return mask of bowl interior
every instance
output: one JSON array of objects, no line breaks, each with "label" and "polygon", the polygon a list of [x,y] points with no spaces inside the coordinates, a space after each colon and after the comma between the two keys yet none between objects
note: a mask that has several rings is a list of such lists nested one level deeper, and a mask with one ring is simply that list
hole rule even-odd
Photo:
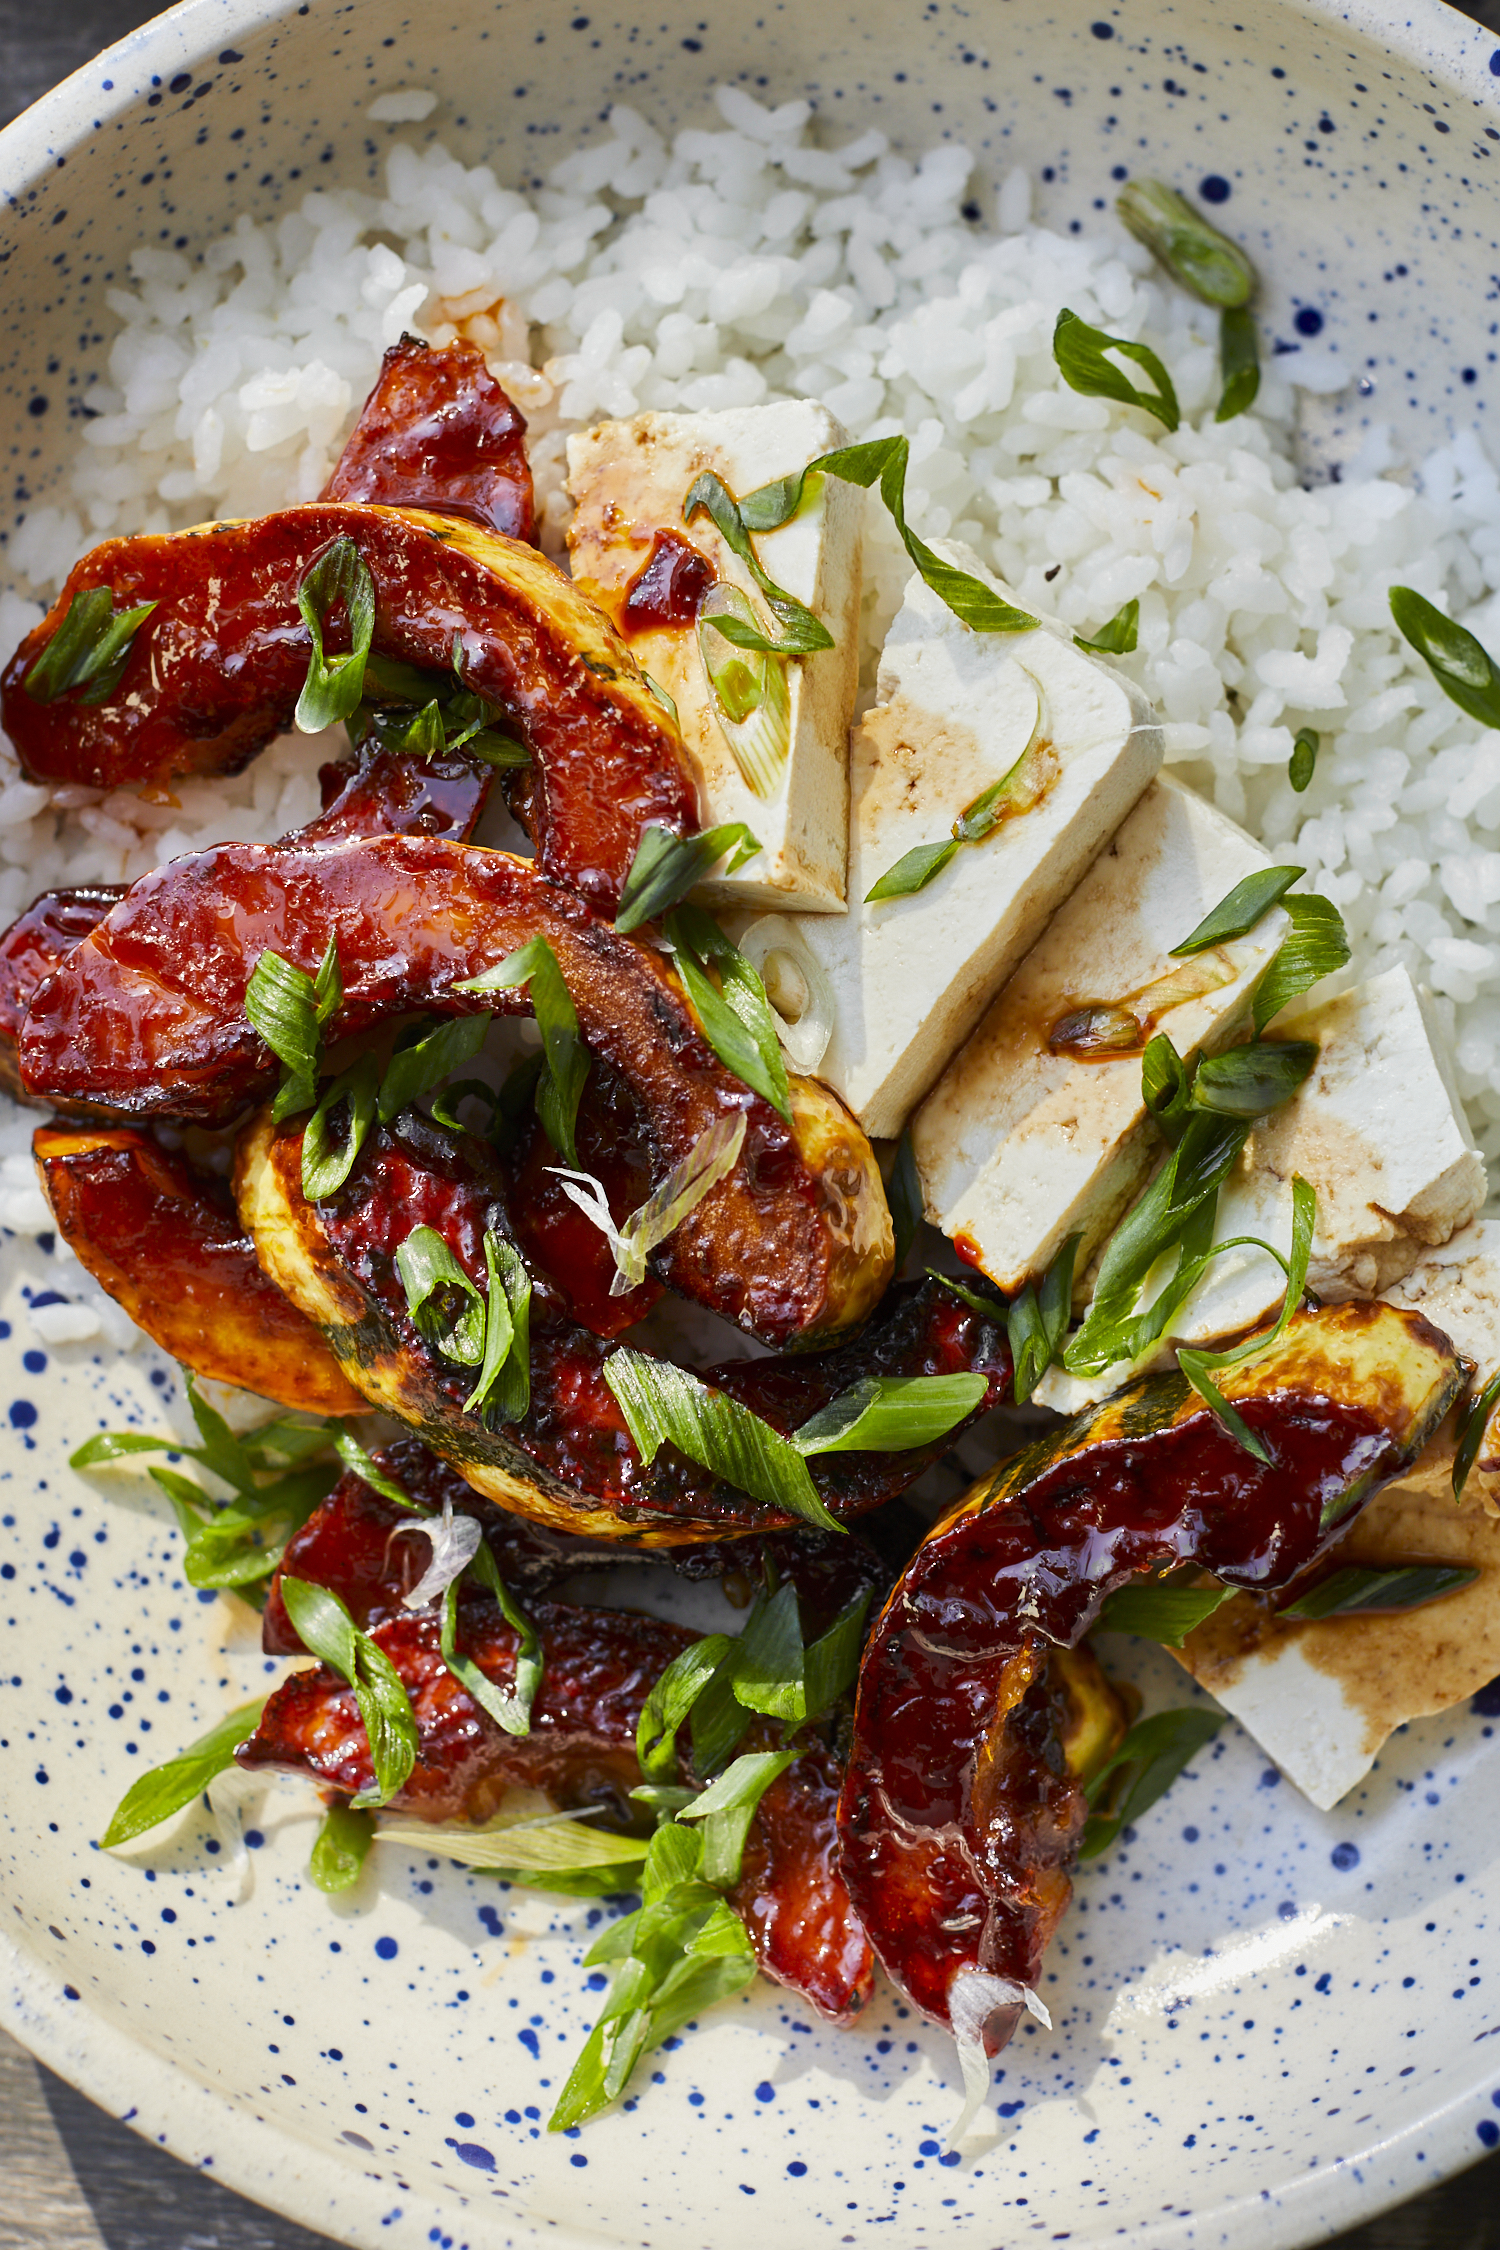
[{"label": "bowl interior", "polygon": [[[1474,2119],[1489,2098],[1474,1932],[1496,1905],[1500,1798],[1465,1781],[1494,1758],[1489,1721],[1466,1713],[1408,1732],[1350,1804],[1325,1817],[1298,1803],[1243,1737],[1226,1741],[1137,1843],[1085,1878],[1047,1990],[1060,2033],[1016,2042],[991,2149],[958,2165],[941,2152],[958,2085],[950,2051],[886,1999],[856,2036],[828,2034],[763,1990],[661,2059],[661,2083],[578,2141],[548,2139],[539,2118],[591,2011],[580,1959],[592,1910],[522,1900],[422,1857],[394,1853],[373,1905],[320,1902],[302,1886],[307,1800],[285,1792],[257,1802],[251,1884],[215,1875],[212,1826],[190,1817],[162,1843],[110,1860],[90,1847],[117,1792],[126,1736],[145,1762],[190,1737],[265,1677],[259,1653],[181,1587],[171,1527],[70,1477],[67,1448],[100,1422],[156,1418],[152,1355],[99,1367],[80,1350],[37,1370],[25,1355],[24,1298],[49,1282],[46,1249],[7,1243],[0,1264],[12,1433],[0,1531],[10,1655],[5,2018],[59,2070],[234,2184],[348,2240],[740,2242],[858,2240],[896,2220],[896,2239],[992,2244],[998,2225],[1077,2241],[1302,2243],[1478,2152]],[[810,95],[834,141],[877,123],[911,153],[948,138],[974,148],[990,188],[1019,162],[1038,178],[1040,216],[1062,231],[1100,223],[1120,167],[1228,184],[1227,215],[1265,275],[1265,320],[1279,347],[1303,350],[1309,309],[1358,380],[1307,420],[1309,470],[1331,471],[1373,419],[1391,421],[1406,454],[1486,415],[1498,381],[1490,328],[1500,113],[1488,35],[1428,0],[1382,31],[1378,6],[992,0],[968,11],[901,0],[754,11],[661,1],[646,24],[535,5],[257,7],[190,0],[71,80],[4,134],[0,259],[13,316],[0,356],[12,444],[11,522],[55,492],[112,333],[103,298],[139,243],[196,250],[245,213],[272,215],[320,185],[373,179],[393,139],[434,139],[524,188],[623,100],[666,128],[706,119],[711,88],[730,79],[768,100]],[[421,125],[372,124],[370,100],[412,86],[440,97]]]}]

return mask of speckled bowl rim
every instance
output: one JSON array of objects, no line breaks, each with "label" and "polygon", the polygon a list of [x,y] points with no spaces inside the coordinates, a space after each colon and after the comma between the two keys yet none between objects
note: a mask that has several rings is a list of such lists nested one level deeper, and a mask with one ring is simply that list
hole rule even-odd
[{"label": "speckled bowl rim", "polygon": [[[22,1947],[0,1931],[0,2025],[47,2067],[153,2145],[293,2222],[367,2250],[390,2244],[392,2189],[220,2095],[99,2013],[69,2003]],[[88,61],[0,132],[0,192],[12,197],[99,127],[135,107],[144,85],[306,10],[301,0],[183,0]],[[1471,2132],[1472,2091],[1464,2087],[1445,2104],[1348,2160],[1278,2184],[1274,2205],[1253,2194],[1216,2207],[1211,2214],[1222,2244],[1254,2244],[1256,2250],[1296,2250],[1369,2220],[1484,2157]],[[1343,29],[1469,101],[1493,96],[1491,57],[1500,54],[1500,37],[1437,0],[1410,0],[1396,21],[1379,0],[1299,0],[1306,17],[1325,30]],[[560,2250],[600,2250],[606,2236],[549,2220],[516,2236],[494,2215],[405,2188],[401,2189],[401,2236],[430,2228],[434,2241],[458,2224],[490,2250],[546,2239]],[[1153,2228],[1155,2243],[1191,2245],[1203,2218],[1188,2215]],[[1361,2177],[1378,2154],[1384,2178]],[[101,91],[101,63],[115,84]]]}]

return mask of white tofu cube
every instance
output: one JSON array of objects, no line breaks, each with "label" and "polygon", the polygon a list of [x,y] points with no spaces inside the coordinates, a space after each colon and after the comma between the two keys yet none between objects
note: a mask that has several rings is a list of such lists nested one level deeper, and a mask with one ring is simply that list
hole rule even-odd
[{"label": "white tofu cube", "polygon": [[[1446,1245],[1426,1252],[1412,1270],[1383,1293],[1390,1302],[1419,1312],[1439,1328],[1475,1367],[1472,1395],[1476,1397],[1500,1369],[1500,1221],[1478,1220],[1456,1232]],[[1451,1473],[1459,1423],[1466,1415],[1472,1399],[1465,1398],[1443,1424],[1402,1486],[1421,1490],[1440,1500],[1451,1495]],[[1464,1489],[1464,1502],[1477,1501],[1492,1515],[1500,1515],[1500,1407],[1491,1412]]]},{"label": "white tofu cube", "polygon": [[1222,1046],[1243,1016],[1251,987],[1286,934],[1287,917],[1276,908],[1246,937],[1195,962],[1224,981],[1152,1019],[1151,987],[1196,963],[1172,961],[1169,953],[1240,880],[1270,864],[1264,851],[1233,822],[1165,776],[1155,781],[1057,913],[919,1111],[913,1123],[913,1144],[929,1220],[960,1243],[963,1253],[1008,1292],[1045,1268],[1070,1232],[1083,1232],[1078,1273],[1133,1199],[1163,1150],[1142,1102],[1140,1049],[1108,1061],[1081,1061],[1049,1049],[1049,1034],[1069,1013],[1089,1002],[1123,1002],[1136,994],[1151,1028],[1167,1031],[1181,1051]]},{"label": "white tofu cube", "polygon": [[[1161,759],[1161,733],[1146,702],[1121,674],[1074,648],[1070,637],[1048,625],[1005,636],[974,633],[914,575],[884,647],[877,682],[878,701],[855,730],[850,761],[849,916],[839,921],[801,922],[800,934],[828,977],[835,999],[834,1036],[818,1070],[875,1138],[895,1135],[994,994],[1150,781]],[[978,843],[962,848],[919,894],[866,904],[866,893],[915,846],[942,842],[966,806],[1009,772],[1036,737],[1045,793]],[[939,552],[1011,598],[967,548],[942,542]]]},{"label": "white tofu cube", "polygon": [[[1292,1180],[1300,1174],[1316,1192],[1317,1216],[1309,1272],[1310,1287],[1329,1301],[1376,1294],[1415,1268],[1429,1246],[1442,1244],[1477,1214],[1487,1190],[1484,1167],[1433,1044],[1418,995],[1404,966],[1346,993],[1277,1019],[1277,1032],[1317,1041],[1321,1053],[1311,1074],[1291,1100],[1256,1128],[1219,1198],[1214,1238],[1222,1243],[1249,1235],[1287,1254],[1291,1245]],[[1166,1365],[1177,1345],[1213,1343],[1249,1329],[1280,1307],[1285,1285],[1282,1269],[1272,1258],[1254,1249],[1225,1250],[1181,1307],[1162,1346],[1138,1367],[1115,1366],[1096,1378],[1077,1379],[1051,1369],[1037,1392],[1042,1403],[1067,1412],[1112,1391],[1144,1367]]]},{"label": "white tofu cube", "polygon": [[[703,826],[744,820],[764,848],[739,874],[704,884],[696,895],[706,904],[841,914],[845,904],[848,736],[857,684],[862,492],[830,478],[784,527],[754,539],[763,569],[776,584],[815,612],[833,636],[834,648],[786,664],[785,754],[758,765],[747,736],[767,723],[774,696],[741,728],[726,723],[708,678],[694,622],[626,634],[640,667],[673,699],[699,786]],[[798,470],[846,440],[835,418],[813,402],[794,401],[705,414],[648,413],[595,426],[568,439],[568,482],[577,510],[568,536],[573,576],[620,626],[627,587],[649,558],[657,531],[672,531],[708,558],[718,580],[741,591],[770,631],[780,631],[747,569],[704,514],[683,524],[684,497],[700,474],[713,470],[736,496]],[[724,659],[734,658],[729,642],[718,640]]]}]

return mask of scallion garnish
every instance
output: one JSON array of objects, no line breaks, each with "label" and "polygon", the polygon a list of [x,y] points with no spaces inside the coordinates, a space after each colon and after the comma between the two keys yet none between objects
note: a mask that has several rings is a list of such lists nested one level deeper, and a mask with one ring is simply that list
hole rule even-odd
[{"label": "scallion garnish", "polygon": [[[1061,1356],[1071,1316],[1073,1275],[1081,1234],[1073,1233],[1064,1240],[1038,1286],[1029,1278],[1005,1312],[1013,1370],[1013,1398],[1018,1405],[1028,1403],[1043,1375]],[[979,1309],[985,1309],[973,1296],[968,1300]],[[1001,1317],[996,1307],[990,1317]]]},{"label": "scallion garnish", "polygon": [[94,707],[108,700],[120,683],[138,628],[158,605],[154,600],[115,613],[113,592],[107,585],[75,592],[65,615],[41,653],[23,677],[22,688],[33,701],[46,706],[65,693],[77,691],[77,702]]},{"label": "scallion garnish", "polygon": [[1280,866],[1263,869],[1242,878],[1181,942],[1170,949],[1170,958],[1185,958],[1248,935],[1306,870],[1300,867]]},{"label": "scallion garnish", "polygon": [[486,1310],[482,1353],[475,1387],[464,1403],[464,1410],[508,1422],[522,1421],[530,1407],[529,1326],[532,1286],[529,1273],[513,1243],[493,1230],[487,1230],[484,1239],[487,1273]]},{"label": "scallion garnish", "polygon": [[[313,735],[352,715],[361,699],[376,617],[375,581],[352,539],[342,533],[321,552],[304,573],[297,589],[298,606],[312,642],[308,673],[295,710],[297,730]],[[331,615],[342,605],[352,641],[349,654],[331,658],[325,655],[324,635]]]},{"label": "scallion garnish", "polygon": [[581,1037],[578,1017],[552,945],[536,935],[503,960],[454,989],[479,994],[527,986],[534,1016],[541,1034],[546,1068],[536,1093],[537,1114],[553,1146],[573,1165],[577,1166],[576,1121],[578,1106],[589,1071],[589,1058]]},{"label": "scallion garnish", "polygon": [[1260,380],[1258,337],[1254,315],[1247,307],[1225,309],[1220,316],[1220,360],[1221,394],[1215,415],[1216,422],[1226,422],[1247,411],[1258,395]]},{"label": "scallion garnish", "polygon": [[1122,1586],[1106,1597],[1096,1621],[1096,1629],[1124,1632],[1180,1649],[1187,1635],[1213,1615],[1234,1594],[1235,1588],[1215,1584],[1205,1588],[1149,1578]]},{"label": "scallion garnish", "polygon": [[626,933],[662,915],[675,905],[722,860],[727,861],[723,874],[730,876],[763,848],[744,822],[723,823],[691,837],[681,837],[656,822],[643,829],[615,916],[615,929]]},{"label": "scallion garnish", "polygon": [[725,1066],[791,1123],[790,1090],[775,1018],[758,974],[709,914],[696,907],[678,906],[666,919],[663,932],[674,951],[676,968],[710,1047]]},{"label": "scallion garnish", "polygon": [[826,627],[807,607],[771,580],[755,554],[743,508],[716,472],[701,473],[687,493],[683,507],[683,521],[690,524],[700,510],[708,514],[728,547],[744,564],[767,603],[785,628],[780,642],[770,640],[742,618],[724,612],[711,620],[715,630],[737,646],[788,656],[806,655],[834,647],[834,642]]},{"label": "scallion garnish", "polygon": [[331,936],[315,976],[299,969],[269,947],[262,951],[248,980],[244,1011],[253,1028],[282,1064],[283,1074],[271,1115],[278,1124],[294,1112],[315,1106],[324,1027],[342,1004],[343,994],[335,937]]},{"label": "scallion garnish", "polygon": [[1437,1565],[1411,1565],[1387,1569],[1350,1567],[1334,1573],[1279,1611],[1280,1616],[1312,1621],[1343,1615],[1406,1613],[1432,1603],[1474,1582],[1481,1575],[1476,1567]]},{"label": "scallion garnish", "polygon": [[330,1590],[286,1574],[280,1581],[281,1596],[293,1628],[309,1651],[351,1686],[368,1739],[375,1789],[351,1800],[356,1808],[386,1802],[403,1787],[415,1763],[419,1746],[416,1719],[403,1682],[378,1642],[355,1625],[344,1602]]},{"label": "scallion garnish", "polygon": [[947,1375],[863,1378],[800,1426],[791,1441],[804,1457],[848,1451],[906,1451],[928,1446],[946,1435],[974,1412],[987,1394],[989,1380],[980,1372],[960,1372]]},{"label": "scallion garnish", "polygon": [[1387,597],[1394,621],[1405,639],[1423,659],[1443,692],[1468,715],[1486,727],[1500,728],[1500,671],[1481,642],[1473,634],[1437,609],[1434,604],[1410,587],[1392,586]]},{"label": "scallion garnish", "polygon": [[[304,1131],[301,1156],[301,1183],[303,1196],[312,1203],[329,1197],[344,1185],[376,1118],[378,1069],[374,1056],[365,1054],[326,1087]],[[341,1106],[344,1111],[342,1138],[335,1138],[332,1119]]]},{"label": "scallion garnish", "polygon": [[1138,645],[1139,599],[1131,599],[1091,639],[1075,633],[1075,645],[1089,652],[1111,655],[1133,654]]},{"label": "scallion garnish", "polygon": [[1252,1119],[1265,1115],[1291,1098],[1313,1069],[1319,1052],[1316,1042],[1301,1040],[1271,1040],[1239,1045],[1200,1062],[1194,1074],[1190,1098],[1193,1106],[1228,1116]]},{"label": "scallion garnish", "polygon": [[1455,1501],[1461,1501],[1465,1485],[1477,1459],[1489,1419],[1500,1397],[1500,1372],[1497,1372],[1478,1394],[1462,1418],[1456,1445],[1452,1476],[1452,1488]]},{"label": "scallion garnish", "polygon": [[1342,917],[1336,905],[1317,894],[1296,894],[1283,898],[1280,905],[1291,921],[1291,929],[1256,986],[1253,1008],[1253,1022],[1257,1037],[1286,1005],[1349,962],[1351,950]]},{"label": "scallion garnish", "polygon": [[483,1358],[486,1317],[486,1299],[458,1261],[444,1238],[429,1225],[420,1225],[410,1231],[395,1251],[395,1265],[405,1291],[409,1315],[423,1337],[446,1358],[465,1366],[479,1366]]},{"label": "scallion garnish", "polygon": [[[1292,1180],[1291,1250],[1284,1264],[1287,1280],[1281,1308],[1273,1327],[1219,1353],[1181,1348],[1177,1354],[1178,1367],[1226,1429],[1247,1452],[1264,1465],[1271,1466],[1273,1457],[1265,1445],[1229,1404],[1212,1379],[1215,1373],[1259,1357],[1277,1342],[1300,1303],[1305,1289],[1316,1219],[1316,1197],[1310,1185],[1299,1176]],[[1267,1245],[1262,1245],[1272,1256],[1278,1255]]]},{"label": "scallion garnish", "polygon": [[1105,1765],[1084,1786],[1090,1812],[1080,1853],[1082,1860],[1096,1857],[1112,1847],[1124,1828],[1135,1821],[1165,1794],[1193,1757],[1211,1741],[1226,1721],[1227,1713],[1198,1706],[1159,1713],[1137,1722]]},{"label": "scallion garnish", "polygon": [[1210,224],[1186,197],[1166,183],[1148,178],[1129,180],[1116,200],[1116,209],[1127,228],[1182,286],[1204,303],[1223,309],[1235,309],[1249,304],[1258,278],[1251,262],[1241,247]]},{"label": "scallion garnish", "polygon": [[1039,620],[1013,606],[983,581],[942,559],[910,530],[905,511],[905,486],[910,447],[905,436],[892,436],[838,449],[818,458],[801,471],[756,489],[739,502],[739,518],[748,532],[772,531],[797,514],[809,489],[822,477],[831,476],[865,490],[878,483],[881,495],[911,561],[927,585],[964,624],[981,633],[1018,632],[1034,628]]},{"label": "scallion garnish", "polygon": [[409,1029],[398,1042],[379,1084],[378,1110],[381,1123],[387,1123],[479,1054],[490,1031],[490,1020],[485,1014],[434,1021],[428,1019]]},{"label": "scallion garnish", "polygon": [[946,840],[913,848],[879,878],[865,896],[865,903],[915,895],[927,887],[963,846],[984,843],[1006,819],[1031,809],[1043,794],[1056,765],[1044,760],[1040,694],[1027,744],[1008,769],[963,809]]},{"label": "scallion garnish", "polygon": [[357,1880],[377,1831],[369,1813],[341,1801],[326,1810],[309,1858],[308,1875],[311,1882],[324,1893],[335,1896],[351,1888]]},{"label": "scallion garnish", "polygon": [[773,1508],[828,1530],[841,1529],[818,1496],[804,1460],[792,1442],[742,1404],[678,1366],[620,1346],[604,1360],[602,1371],[643,1462],[650,1464],[663,1443],[669,1443],[733,1487]]},{"label": "scallion garnish", "polygon": [[233,1766],[235,1750],[255,1732],[264,1708],[265,1697],[234,1711],[184,1752],[139,1776],[116,1808],[100,1841],[101,1849],[113,1849],[129,1842],[178,1812],[200,1795],[214,1777]]},{"label": "scallion garnish", "polygon": [[745,1139],[746,1119],[742,1110],[719,1118],[699,1136],[688,1153],[647,1200],[616,1227],[603,1183],[587,1172],[571,1172],[563,1167],[549,1167],[561,1181],[564,1193],[607,1238],[616,1265],[610,1294],[620,1296],[644,1283],[649,1255],[672,1235],[698,1205],[735,1166]]},{"label": "scallion garnish", "polygon": [[[1173,383],[1159,357],[1144,344],[1114,337],[1090,325],[1066,308],[1058,316],[1053,339],[1053,356],[1065,383],[1081,395],[1104,397],[1149,412],[1173,433],[1180,425],[1180,411]],[[1108,356],[1111,352],[1129,360],[1146,372],[1149,388],[1141,388]]]},{"label": "scallion garnish", "polygon": [[1320,743],[1320,736],[1316,730],[1305,726],[1297,731],[1288,765],[1288,779],[1293,792],[1304,793],[1313,779]]}]

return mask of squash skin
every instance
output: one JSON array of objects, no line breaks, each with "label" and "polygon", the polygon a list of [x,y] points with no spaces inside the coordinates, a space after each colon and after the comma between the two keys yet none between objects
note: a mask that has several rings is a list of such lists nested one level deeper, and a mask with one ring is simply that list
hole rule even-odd
[{"label": "squash skin", "polygon": [[[1148,1378],[1054,1432],[980,1482],[931,1533],[893,1592],[869,1640],[858,1691],[854,1741],[840,1811],[842,1866],[879,1958],[900,1988],[931,2019],[945,2023],[953,1976],[972,1967],[1035,1986],[1045,1948],[1066,1906],[1087,1808],[1078,1780],[1042,1754],[1027,1709],[1051,1649],[1076,1646],[1111,1588],[1155,1564],[1196,1561],[1232,1585],[1283,1585],[1329,1547],[1368,1497],[1413,1461],[1457,1394],[1468,1371],[1448,1340],[1415,1313],[1354,1301],[1296,1315],[1277,1346],[1219,1378],[1223,1394],[1274,1453],[1270,1470],[1241,1448],[1179,1375]],[[1015,2027],[999,2010],[989,2032],[992,2052]]]},{"label": "squash skin", "polygon": [[[345,1188],[316,1208],[300,1195],[300,1134],[276,1129],[264,1112],[241,1134],[235,1171],[240,1213],[267,1273],[319,1329],[348,1376],[373,1405],[405,1422],[479,1491],[502,1506],[557,1529],[653,1546],[713,1540],[788,1526],[796,1520],[749,1498],[665,1446],[649,1466],[641,1462],[601,1371],[609,1346],[571,1320],[564,1287],[534,1270],[531,1322],[532,1409],[523,1424],[489,1426],[462,1407],[474,1376],[437,1355],[413,1327],[394,1265],[394,1247],[418,1223],[433,1225],[478,1286],[484,1287],[483,1231],[512,1235],[504,1180],[487,1149],[467,1136],[449,1136],[410,1114],[371,1134]],[[983,1370],[990,1385],[979,1411],[1006,1395],[1011,1368],[1002,1315],[987,1320],[937,1284],[925,1283],[861,1337],[827,1352],[731,1363],[704,1376],[786,1431],[865,1374]],[[821,1495],[836,1516],[854,1516],[903,1491],[949,1443],[948,1438],[910,1455],[829,1455],[809,1464]]]},{"label": "squash skin", "polygon": [[[464,683],[508,714],[532,753],[535,771],[530,798],[539,865],[607,912],[613,912],[643,830],[652,821],[684,834],[698,828],[697,790],[676,728],[607,618],[534,548],[452,515],[335,501],[170,534],[108,540],[78,561],[48,615],[22,642],[0,677],[0,717],[32,779],[104,787],[165,783],[179,774],[238,771],[290,724],[312,649],[295,593],[310,564],[339,536],[353,540],[375,581],[375,653],[451,679],[456,641]],[[117,609],[151,600],[159,605],[136,632],[121,680],[106,702],[90,707],[67,695],[38,704],[22,684],[79,591],[112,587]],[[329,654],[348,642],[337,619],[330,624]]]}]

